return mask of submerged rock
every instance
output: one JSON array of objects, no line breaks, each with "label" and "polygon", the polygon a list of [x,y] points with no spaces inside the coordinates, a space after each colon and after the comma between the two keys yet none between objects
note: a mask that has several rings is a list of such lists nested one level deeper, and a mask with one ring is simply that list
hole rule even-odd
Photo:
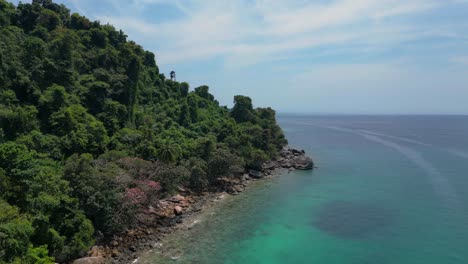
[{"label": "submerged rock", "polygon": [[353,201],[342,201],[334,201],[324,204],[322,208],[318,213],[313,215],[314,220],[310,222],[314,227],[337,237],[356,240],[357,239],[365,239],[377,232],[384,230],[394,224],[394,218],[395,212],[390,209],[371,203],[365,203]]}]

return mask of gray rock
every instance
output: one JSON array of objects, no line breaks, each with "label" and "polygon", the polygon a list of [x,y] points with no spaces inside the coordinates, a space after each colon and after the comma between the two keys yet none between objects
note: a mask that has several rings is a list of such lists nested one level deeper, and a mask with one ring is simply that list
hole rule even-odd
[{"label": "gray rock", "polygon": [[259,179],[259,178],[263,178],[263,176],[262,172],[255,170],[251,170],[250,169],[249,174],[251,177]]},{"label": "gray rock", "polygon": [[314,164],[313,160],[309,157],[302,156],[301,158],[296,161],[295,168],[299,170],[311,170],[314,168]]},{"label": "gray rock", "polygon": [[246,181],[250,180],[250,178],[249,174],[244,174],[241,179],[243,180],[241,181]]},{"label": "gray rock", "polygon": [[232,188],[237,192],[242,192],[244,189],[245,188],[241,185],[236,185]]},{"label": "gray rock", "polygon": [[298,156],[297,155],[305,154],[303,152],[303,149],[302,151],[295,149],[291,149],[291,151],[294,155]]},{"label": "gray rock", "polygon": [[270,170],[274,169],[278,167],[278,163],[273,161],[270,162],[265,164],[264,164],[263,168],[265,169],[263,170]]}]

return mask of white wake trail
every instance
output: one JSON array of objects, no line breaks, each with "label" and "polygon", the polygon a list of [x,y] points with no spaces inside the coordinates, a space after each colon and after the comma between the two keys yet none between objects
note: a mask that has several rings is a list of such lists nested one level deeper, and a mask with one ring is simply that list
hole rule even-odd
[{"label": "white wake trail", "polygon": [[461,151],[453,149],[451,149],[447,151],[451,152],[450,153],[456,156],[466,159],[468,159],[468,153]]},{"label": "white wake trail", "polygon": [[[433,146],[416,140],[384,134],[379,133],[367,130],[357,130],[333,126],[327,126],[304,123],[299,124],[324,128],[347,133],[351,133],[365,138],[370,141],[378,143],[395,150],[407,158],[425,172],[432,187],[435,193],[441,197],[445,202],[448,205],[452,208],[456,208],[458,209],[462,208],[462,204],[455,190],[447,178],[440,172],[418,152],[411,148],[386,140],[380,137],[385,137],[424,146],[432,147]],[[449,151],[453,154],[463,157],[468,158],[468,153],[456,151]]]},{"label": "white wake trail", "polygon": [[428,147],[432,147],[432,145],[425,143],[421,141],[416,140],[403,137],[396,136],[380,133],[368,130],[364,130],[362,129],[358,131],[360,131],[366,134],[383,137],[395,139],[405,142],[414,144]]},{"label": "white wake trail", "polygon": [[379,143],[395,150],[405,156],[425,172],[435,192],[449,204],[453,207],[457,208],[461,208],[461,203],[459,199],[455,190],[447,178],[442,175],[432,164],[422,157],[420,153],[408,147],[403,146],[380,138],[376,136],[362,133],[360,135],[371,141]]}]

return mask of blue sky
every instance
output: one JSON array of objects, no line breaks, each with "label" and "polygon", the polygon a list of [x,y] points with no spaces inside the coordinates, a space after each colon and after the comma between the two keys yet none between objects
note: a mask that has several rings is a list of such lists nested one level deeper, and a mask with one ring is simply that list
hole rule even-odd
[{"label": "blue sky", "polygon": [[468,15],[468,0],[319,0],[315,1],[295,0],[215,0],[55,0],[65,4],[74,11],[104,23],[108,22],[125,31],[129,38],[155,53],[162,72],[177,71],[178,81],[188,81],[192,88],[206,83],[222,104],[231,105],[233,95],[242,94],[252,97],[256,106],[271,106],[281,112],[372,114],[468,114]]}]

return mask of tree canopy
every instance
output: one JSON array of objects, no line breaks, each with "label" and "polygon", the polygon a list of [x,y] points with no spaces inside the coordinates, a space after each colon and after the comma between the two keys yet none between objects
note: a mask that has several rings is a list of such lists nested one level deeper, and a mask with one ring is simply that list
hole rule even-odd
[{"label": "tree canopy", "polygon": [[218,177],[238,177],[244,170],[258,168],[262,162],[277,156],[280,149],[287,143],[282,131],[276,122],[275,111],[269,108],[254,108],[251,98],[244,96],[235,96],[232,110],[218,104],[207,85],[191,89],[189,83],[166,79],[157,66],[155,54],[128,40],[124,32],[77,14],[51,0],[36,0],[16,6],[4,0],[0,0],[0,107],[0,215],[0,263],[49,263],[68,260],[81,255],[95,242],[96,235],[111,236],[132,226],[135,222],[133,213],[183,186],[198,191],[209,190]]}]

